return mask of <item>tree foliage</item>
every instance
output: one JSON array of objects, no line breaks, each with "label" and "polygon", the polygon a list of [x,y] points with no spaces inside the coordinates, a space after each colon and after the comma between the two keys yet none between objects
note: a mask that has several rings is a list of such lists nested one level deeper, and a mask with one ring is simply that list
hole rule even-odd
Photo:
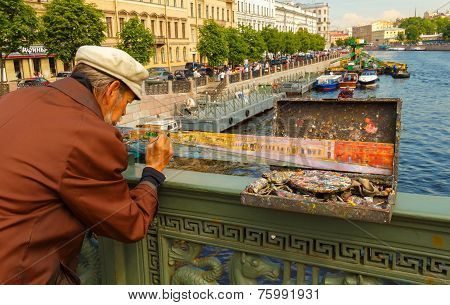
[{"label": "tree foliage", "polygon": [[228,56],[228,46],[225,32],[224,28],[212,20],[207,20],[204,24],[200,29],[200,35],[198,44],[197,48],[201,55],[206,56],[208,60],[209,64],[215,66],[223,64],[226,60]]},{"label": "tree foliage", "polygon": [[144,65],[149,62],[151,57],[155,51],[154,46],[155,42],[153,34],[143,25],[136,16],[125,23],[122,32],[119,33],[120,41],[118,45],[118,48],[126,52],[139,62]]},{"label": "tree foliage", "polygon": [[297,35],[292,32],[284,32],[280,35],[282,38],[282,49],[281,49],[283,54],[292,54],[297,53],[300,47],[300,42]]},{"label": "tree foliage", "polygon": [[29,47],[38,39],[39,31],[39,21],[33,9],[22,0],[0,0],[0,81],[3,81],[3,70],[5,59],[9,54],[16,52],[21,52],[23,48]]},{"label": "tree foliage", "polygon": [[262,37],[266,44],[266,49],[269,53],[276,54],[281,51],[283,43],[282,38],[277,29],[270,26],[263,28],[260,33]]},{"label": "tree foliage", "polygon": [[43,17],[44,30],[43,37],[43,42],[49,53],[57,54],[55,55],[66,64],[72,62],[79,47],[86,45],[100,45],[105,37],[104,32],[106,29],[103,19],[103,13],[92,4],[87,4],[82,0],[53,0],[47,7],[46,11]]},{"label": "tree foliage", "polygon": [[242,36],[247,45],[247,58],[251,61],[259,61],[262,57],[267,48],[262,36],[261,33],[255,30],[249,26],[240,26],[239,29]]},{"label": "tree foliage", "polygon": [[247,54],[248,46],[246,42],[243,38],[239,30],[235,28],[226,28],[226,39],[228,43],[228,63],[233,65],[242,64],[246,58]]},{"label": "tree foliage", "polygon": [[426,19],[418,17],[412,17],[403,19],[399,22],[398,26],[405,29],[406,39],[413,42],[418,41],[421,34],[427,35],[431,35],[437,33],[444,33],[447,27],[450,23],[449,19],[444,17],[440,17],[432,19]]}]

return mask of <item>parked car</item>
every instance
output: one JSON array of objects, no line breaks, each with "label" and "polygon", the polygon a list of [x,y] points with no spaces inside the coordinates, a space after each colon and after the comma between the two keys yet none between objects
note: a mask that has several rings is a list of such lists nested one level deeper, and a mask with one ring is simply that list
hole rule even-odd
[{"label": "parked car", "polygon": [[177,70],[174,72],[174,76],[175,80],[185,80],[191,77],[193,77],[193,71],[185,69],[183,70]]},{"label": "parked car", "polygon": [[46,86],[50,84],[50,82],[46,79],[42,77],[34,77],[36,78],[23,79],[18,82],[17,87],[20,88],[29,87]]},{"label": "parked car", "polygon": [[146,70],[148,71],[150,75],[156,72],[163,72],[167,71],[167,69],[163,67],[153,67],[155,68],[150,68]]},{"label": "parked car", "polygon": [[202,75],[200,76],[204,76],[206,75],[211,77],[214,76],[214,69],[210,67],[204,67],[199,69],[198,68],[198,72]]},{"label": "parked car", "polygon": [[65,72],[61,72],[57,73],[56,78],[56,80],[58,80],[66,78],[70,76],[72,72],[68,71],[63,71]]},{"label": "parked car", "polygon": [[272,60],[270,62],[270,66],[282,65],[280,64],[282,63],[281,60],[277,59]]},{"label": "parked car", "polygon": [[160,71],[158,72],[153,72],[147,79],[147,81],[156,82],[164,82],[169,80],[173,80],[174,76],[170,72],[166,71]]},{"label": "parked car", "polygon": [[187,62],[185,65],[185,69],[190,70],[199,69],[204,67],[205,66],[201,63],[197,62]]}]

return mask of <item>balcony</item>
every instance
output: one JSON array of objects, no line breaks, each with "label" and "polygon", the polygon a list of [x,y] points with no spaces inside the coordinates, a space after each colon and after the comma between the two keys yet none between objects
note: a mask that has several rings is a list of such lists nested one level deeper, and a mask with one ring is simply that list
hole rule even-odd
[{"label": "balcony", "polygon": [[[187,254],[186,261],[180,262],[180,253],[197,253],[197,261],[205,258],[221,266],[221,276],[211,279],[218,284],[340,284],[344,283],[375,284],[409,283],[418,284],[450,284],[449,261],[450,241],[450,198],[400,193],[390,224],[378,224],[245,206],[240,203],[239,194],[252,178],[173,170],[166,170],[167,181],[159,192],[160,204],[157,218],[148,232],[147,238],[140,242],[128,245],[102,238],[99,253],[103,272],[101,276],[103,284],[170,284],[175,275],[186,284],[197,284],[197,276],[187,277],[178,272],[179,266],[191,266]],[[234,269],[239,270],[239,265],[233,264],[246,259],[256,260],[271,270],[271,277],[264,278],[255,273],[255,277],[233,277]],[[130,166],[125,174],[131,185],[138,183],[142,167]],[[205,269],[204,274],[192,267],[193,272],[203,277],[210,269]]]},{"label": "balcony", "polygon": [[155,38],[155,42],[156,46],[160,47],[161,46],[162,46],[166,44],[166,37],[164,36],[156,36]]}]

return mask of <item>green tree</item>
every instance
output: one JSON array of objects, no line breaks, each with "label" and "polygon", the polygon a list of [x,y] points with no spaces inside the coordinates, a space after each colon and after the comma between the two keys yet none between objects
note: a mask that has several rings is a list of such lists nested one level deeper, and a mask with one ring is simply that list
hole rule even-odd
[{"label": "green tree", "polygon": [[276,54],[281,51],[283,43],[282,42],[282,36],[280,32],[275,28],[268,26],[269,27],[264,27],[260,32],[262,37],[266,44],[266,51],[273,54]]},{"label": "green tree", "polygon": [[283,54],[293,54],[297,52],[299,50],[300,46],[300,42],[297,35],[292,32],[286,32],[282,33],[282,50],[281,50]]},{"label": "green tree", "polygon": [[407,27],[405,31],[406,33],[406,38],[410,41],[414,42],[418,41],[421,34],[422,33],[419,25],[411,25]]},{"label": "green tree", "polygon": [[338,47],[342,47],[346,45],[345,44],[344,40],[340,39],[338,39],[337,41],[336,39],[336,44]]},{"label": "green tree", "polygon": [[307,52],[309,49],[310,51],[310,38],[311,34],[310,34],[305,30],[300,30],[296,33],[298,44],[298,50],[301,52]]},{"label": "green tree", "polygon": [[445,32],[447,28],[450,23],[450,21],[448,18],[444,17],[434,18],[433,20],[436,26],[436,32],[439,33],[443,33]]},{"label": "green tree", "polygon": [[105,37],[104,32],[106,29],[103,19],[103,13],[92,4],[87,4],[82,0],[53,0],[47,7],[46,11],[43,17],[44,29],[43,42],[49,53],[57,54],[55,55],[65,63],[69,63],[73,62],[77,49],[84,45],[100,45]]},{"label": "green tree", "polygon": [[450,23],[448,24],[447,24],[446,28],[442,31],[443,35],[443,38],[447,40],[450,39]]},{"label": "green tree", "polygon": [[436,24],[433,20],[425,19],[424,19],[421,25],[421,32],[422,34],[431,35],[436,33],[437,28]]},{"label": "green tree", "polygon": [[314,51],[320,51],[324,50],[326,43],[325,38],[318,34],[311,34],[310,39],[310,49]]},{"label": "green tree", "polygon": [[404,33],[403,32],[399,32],[397,36],[397,40],[401,42],[403,42],[405,39],[406,38]]},{"label": "green tree", "polygon": [[241,26],[239,29],[248,47],[247,52],[247,58],[251,61],[257,61],[261,59],[266,49],[266,46],[263,38],[260,33],[249,26]]},{"label": "green tree", "polygon": [[352,46],[356,45],[356,38],[354,37],[350,37],[345,40],[344,41],[344,45],[347,46]]},{"label": "green tree", "polygon": [[136,16],[125,23],[122,32],[119,33],[120,39],[118,46],[118,48],[126,52],[139,62],[144,65],[150,61],[150,57],[154,54],[155,51],[154,46],[155,42],[153,34],[143,25]]},{"label": "green tree", "polygon": [[226,28],[225,31],[226,35],[226,39],[228,43],[228,63],[233,65],[242,64],[246,58],[248,46],[246,42],[242,36],[239,30],[235,28]]},{"label": "green tree", "polygon": [[199,41],[197,47],[198,50],[202,56],[206,56],[210,65],[215,66],[223,64],[227,60],[228,54],[228,46],[225,32],[225,28],[221,26],[212,20],[207,20],[204,24],[200,29],[200,34]]},{"label": "green tree", "polygon": [[21,52],[23,48],[29,47],[38,39],[39,31],[39,21],[33,9],[22,0],[0,0],[0,82],[3,82],[4,77],[3,73],[6,57],[10,54],[16,52]]}]

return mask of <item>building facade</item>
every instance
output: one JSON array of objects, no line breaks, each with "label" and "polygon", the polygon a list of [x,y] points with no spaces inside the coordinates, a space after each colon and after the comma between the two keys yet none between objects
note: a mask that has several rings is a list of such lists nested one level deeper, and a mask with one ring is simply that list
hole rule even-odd
[{"label": "building facade", "polygon": [[303,9],[314,14],[316,14],[317,18],[317,22],[318,32],[321,36],[325,38],[327,47],[331,45],[329,32],[331,23],[330,17],[330,8],[328,3],[318,3],[314,4],[306,4],[302,5]]},{"label": "building facade", "polygon": [[336,46],[338,40],[342,40],[343,41],[349,38],[350,36],[346,33],[343,31],[331,31],[329,32],[330,38],[330,42],[331,46]]},{"label": "building facade", "polygon": [[394,23],[390,21],[386,21],[380,20],[367,25],[361,26],[356,26],[352,28],[352,36],[358,39],[364,39],[366,43],[374,43],[373,38],[373,32],[378,31],[380,31],[386,29],[394,28]]},{"label": "building facade", "polygon": [[256,30],[260,30],[265,27],[270,26],[275,27],[275,0],[235,0],[234,8],[236,12],[236,26],[250,26]]},{"label": "building facade", "polygon": [[289,32],[287,31],[296,32],[299,30],[306,30],[310,33],[316,34],[318,31],[318,19],[315,13],[307,11],[299,4],[294,3],[280,0],[275,0],[275,26],[279,31],[284,32]]},{"label": "building facade", "polygon": [[[200,57],[196,50],[199,33],[198,29],[202,26],[205,20],[211,19],[222,25],[229,27],[235,25],[235,19],[234,0],[86,0],[87,3],[92,3],[104,13],[106,28],[104,46],[115,46],[119,41],[119,34],[126,22],[131,18],[135,17],[139,18],[144,26],[152,32],[155,37],[155,53],[147,67],[161,66],[173,70],[179,67],[184,67],[185,62],[200,61]],[[18,54],[11,54],[6,62],[4,77],[6,81],[15,81],[21,78],[28,78],[40,74],[49,79],[53,77],[59,72],[70,70],[70,67],[57,60],[54,55],[48,55],[43,45],[36,45]],[[25,0],[28,4],[34,8],[38,15],[42,15],[45,11],[45,5],[52,0]],[[265,3],[274,0],[260,0]]]},{"label": "building facade", "polygon": [[405,35],[405,29],[401,28],[386,28],[388,29],[384,29],[372,32],[372,42],[376,45],[388,44],[396,42],[398,42],[398,38],[397,40],[399,34],[402,33]]}]

